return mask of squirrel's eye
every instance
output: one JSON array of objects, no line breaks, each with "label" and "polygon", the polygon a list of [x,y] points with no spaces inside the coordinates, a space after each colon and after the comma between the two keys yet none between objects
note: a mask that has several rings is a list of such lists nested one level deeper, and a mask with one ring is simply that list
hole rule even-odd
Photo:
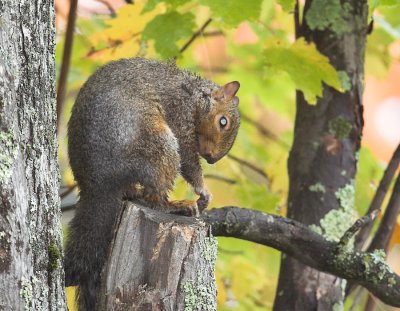
[{"label": "squirrel's eye", "polygon": [[228,121],[226,118],[227,117],[222,116],[219,120],[219,125],[220,123],[221,128],[223,128],[227,125]]}]

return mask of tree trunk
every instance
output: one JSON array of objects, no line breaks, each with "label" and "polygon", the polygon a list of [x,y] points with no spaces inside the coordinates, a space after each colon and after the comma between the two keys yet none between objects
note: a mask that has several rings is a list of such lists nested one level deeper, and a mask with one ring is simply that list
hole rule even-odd
[{"label": "tree trunk", "polygon": [[59,186],[59,175],[57,161],[57,145],[55,131],[55,60],[54,14],[53,1],[48,0],[36,1],[21,0],[21,1],[1,0],[0,5],[0,294],[0,310],[65,310],[64,279],[61,261],[61,232],[58,190]]},{"label": "tree trunk", "polygon": [[113,242],[110,248],[110,254],[103,270],[102,283],[98,304],[100,310],[163,310],[167,311],[186,310],[201,311],[216,310],[216,287],[214,273],[214,267],[217,249],[216,239],[210,236],[210,227],[198,219],[168,214],[143,207],[137,204],[127,203],[124,207]]},{"label": "tree trunk", "polygon": [[[363,124],[362,113],[362,104],[364,51],[368,27],[367,20],[367,1],[350,0],[346,1],[330,1],[329,4],[336,3],[331,9],[326,9],[327,1],[309,0],[305,2],[303,24],[297,23],[297,35],[315,43],[320,52],[328,57],[331,63],[348,80],[345,84],[346,90],[342,93],[328,87],[324,87],[323,97],[319,99],[316,106],[309,105],[301,93],[297,92],[297,110],[293,145],[290,153],[288,164],[290,183],[288,199],[288,216],[305,224],[325,236],[328,240],[337,241],[354,220],[354,180],[357,169],[357,153],[359,149]],[[273,310],[331,310],[342,307],[344,281],[334,276],[319,272],[304,265],[290,257],[282,255],[280,276]],[[317,15],[329,11],[330,16],[337,16],[329,25],[325,24],[327,20]],[[336,15],[332,10],[337,10]]]}]

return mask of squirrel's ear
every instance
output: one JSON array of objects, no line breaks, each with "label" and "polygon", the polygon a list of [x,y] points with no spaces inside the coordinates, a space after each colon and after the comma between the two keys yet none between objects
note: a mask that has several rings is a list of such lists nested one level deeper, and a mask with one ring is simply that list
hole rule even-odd
[{"label": "squirrel's ear", "polygon": [[240,87],[240,83],[237,81],[233,81],[226,84],[216,91],[215,96],[216,98],[220,98],[224,100],[225,101],[230,101],[236,94]]},{"label": "squirrel's ear", "polygon": [[238,106],[239,104],[239,98],[236,96],[234,96],[232,100],[232,104],[235,106]]}]

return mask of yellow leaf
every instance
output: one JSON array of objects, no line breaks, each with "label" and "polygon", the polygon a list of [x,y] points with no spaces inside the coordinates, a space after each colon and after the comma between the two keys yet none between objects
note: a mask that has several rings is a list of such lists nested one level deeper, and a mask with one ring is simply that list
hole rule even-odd
[{"label": "yellow leaf", "polygon": [[89,57],[94,60],[99,60],[104,62],[119,58],[136,56],[140,50],[140,41],[144,27],[157,15],[164,11],[164,6],[158,6],[152,11],[141,14],[145,1],[135,1],[134,5],[126,5],[120,8],[117,13],[117,17],[109,19],[105,21],[107,28],[93,34],[89,39],[93,46],[93,51],[89,53]]},{"label": "yellow leaf", "polygon": [[72,286],[74,287],[66,287],[66,293],[68,310],[71,311],[77,311],[78,309],[76,302],[77,286]]},{"label": "yellow leaf", "polygon": [[279,42],[268,43],[264,51],[265,63],[271,74],[275,72],[286,72],[294,82],[297,89],[301,90],[309,104],[315,104],[318,97],[322,97],[323,86],[322,82],[343,92],[339,75],[335,69],[330,63],[328,58],[319,52],[314,43],[307,43],[304,38],[300,38],[290,45]]}]

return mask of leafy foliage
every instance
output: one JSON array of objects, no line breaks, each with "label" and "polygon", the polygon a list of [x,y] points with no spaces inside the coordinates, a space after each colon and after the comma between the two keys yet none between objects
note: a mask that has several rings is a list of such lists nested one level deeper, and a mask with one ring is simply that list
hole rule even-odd
[{"label": "leafy foliage", "polygon": [[283,71],[289,74],[298,89],[302,91],[307,101],[312,104],[316,103],[316,96],[322,96],[322,81],[339,90],[341,89],[341,84],[339,76],[335,69],[329,64],[329,60],[318,52],[314,44],[307,44],[303,38],[299,38],[293,45],[289,46],[283,45],[278,42],[266,48],[264,55],[267,65],[271,71]]},{"label": "leafy foliage", "polygon": [[207,6],[211,9],[213,16],[216,20],[225,24],[228,26],[236,26],[242,22],[246,20],[256,20],[260,16],[261,10],[262,0],[252,0],[251,2],[244,0],[226,1],[204,0],[199,0],[201,4]]},{"label": "leafy foliage", "polygon": [[295,0],[278,0],[277,2],[282,6],[283,10],[287,12],[291,12],[293,9],[295,4]]},{"label": "leafy foliage", "polygon": [[154,10],[157,4],[164,3],[173,8],[175,8],[188,2],[190,2],[190,0],[164,0],[166,1],[158,0],[150,0],[146,2],[146,3],[142,13],[148,12]]},{"label": "leafy foliage", "polygon": [[104,62],[125,57],[133,57],[138,55],[142,47],[142,34],[146,26],[161,12],[161,8],[157,8],[153,11],[141,14],[144,6],[143,1],[138,1],[133,5],[128,5],[121,7],[116,18],[104,20],[105,27],[89,37],[93,48],[89,52],[89,56],[92,60]]},{"label": "leafy foliage", "polygon": [[[175,11],[171,11],[164,14],[156,16],[146,27],[143,32],[143,39],[146,40],[153,39],[155,42],[155,46],[156,50],[163,58],[167,58],[175,56],[179,53],[179,47],[175,44],[179,39],[188,38],[192,35],[195,24],[194,23],[194,16],[190,13],[181,14]],[[179,25],[179,27],[175,26]]]}]

